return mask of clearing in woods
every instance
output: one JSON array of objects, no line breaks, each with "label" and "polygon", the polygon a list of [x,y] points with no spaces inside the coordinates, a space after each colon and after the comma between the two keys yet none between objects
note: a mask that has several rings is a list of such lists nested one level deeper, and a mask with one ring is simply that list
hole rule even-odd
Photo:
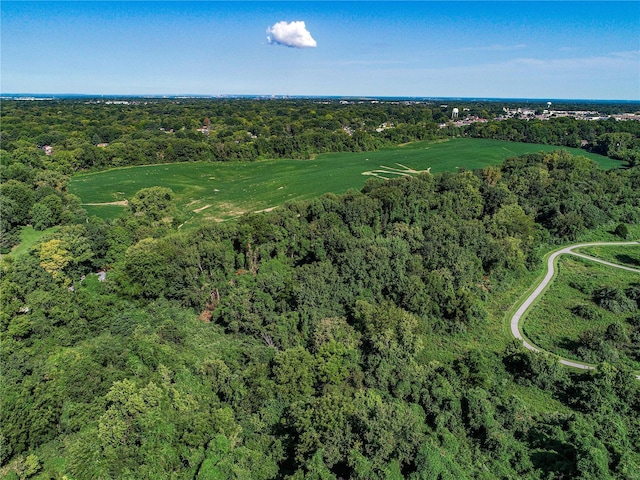
[{"label": "clearing in woods", "polygon": [[[569,246],[550,253],[546,259],[547,270],[544,279],[536,285],[535,290],[531,289],[527,298],[521,301],[517,310],[510,319],[511,333],[530,350],[551,352],[559,356],[561,363],[581,369],[593,369],[596,364],[605,362],[625,364],[636,371],[635,375],[640,379],[640,363],[636,344],[632,337],[636,329],[637,308],[636,300],[621,300],[607,292],[615,308],[606,308],[595,301],[594,296],[599,289],[613,289],[619,292],[631,292],[640,285],[640,268],[609,261],[606,249],[611,249],[614,255],[624,254],[632,258],[638,254],[639,241],[623,242],[600,242]],[[608,329],[613,324],[618,324],[620,333],[612,338]],[[602,253],[599,257],[585,256],[583,251],[595,251]],[[619,293],[624,297],[629,294]]]},{"label": "clearing in woods", "polygon": [[[361,189],[369,177],[392,178],[429,172],[456,171],[460,168],[475,169],[502,163],[506,158],[527,153],[556,150],[561,147],[481,139],[456,138],[446,141],[412,143],[392,148],[369,152],[320,154],[309,160],[276,159],[253,162],[194,162],[117,168],[101,172],[75,175],[70,184],[70,192],[79,196],[88,212],[103,218],[110,218],[124,214],[122,203],[140,189],[153,186],[169,187],[174,191],[178,207],[189,223],[203,219],[230,219],[242,212],[263,211],[289,201],[311,199],[329,192],[339,194],[352,188]],[[599,155],[591,154],[582,150],[564,148],[574,155],[584,155],[594,160],[604,169],[618,167],[622,163]]]}]

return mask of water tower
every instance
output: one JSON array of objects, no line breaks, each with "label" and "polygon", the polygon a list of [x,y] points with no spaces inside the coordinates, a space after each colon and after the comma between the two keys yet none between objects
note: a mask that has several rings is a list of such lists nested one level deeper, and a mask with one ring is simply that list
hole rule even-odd
[{"label": "water tower", "polygon": [[458,119],[459,109],[457,108],[453,108],[452,111],[452,119]]}]

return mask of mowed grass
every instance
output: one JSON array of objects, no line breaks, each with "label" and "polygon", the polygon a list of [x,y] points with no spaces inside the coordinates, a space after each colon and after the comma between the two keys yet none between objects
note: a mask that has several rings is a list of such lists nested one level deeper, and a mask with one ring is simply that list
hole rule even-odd
[{"label": "mowed grass", "polygon": [[[599,332],[603,336],[608,325],[615,322],[623,323],[628,333],[633,328],[626,321],[630,313],[615,314],[598,306],[593,302],[590,294],[582,292],[602,287],[615,287],[624,290],[633,284],[640,283],[640,273],[634,273],[576,257],[564,255],[558,261],[558,273],[553,282],[528,313],[523,326],[524,333],[533,343],[545,350],[570,359],[583,360],[576,352],[580,335],[587,330]],[[571,309],[579,305],[589,305],[600,314],[600,319],[586,320],[574,314]],[[620,351],[620,361],[636,370],[640,369],[640,363],[628,357],[623,347]],[[629,254],[635,255],[640,252],[640,247],[630,246],[625,251]],[[619,247],[611,247],[615,251]],[[581,290],[575,287],[581,285]]]},{"label": "mowed grass", "polygon": [[578,252],[611,262],[616,263],[638,269],[640,269],[640,248],[630,248],[627,246],[613,247],[615,246],[603,247],[591,247],[579,249],[577,250]]},{"label": "mowed grass", "polygon": [[28,252],[30,248],[34,245],[43,237],[47,234],[57,230],[58,226],[41,231],[36,230],[31,226],[23,226],[20,231],[20,243],[11,250],[11,256],[16,257]]},{"label": "mowed grass", "polygon": [[[278,159],[255,162],[196,162],[119,168],[96,173],[76,175],[71,181],[70,191],[81,198],[88,212],[104,218],[110,218],[123,213],[123,207],[114,205],[85,205],[93,203],[106,203],[127,199],[140,189],[153,186],[166,186],[174,191],[179,208],[187,219],[220,220],[236,217],[244,213],[260,211],[276,207],[288,201],[311,199],[329,192],[339,194],[353,188],[359,190],[370,177],[391,178],[429,169],[432,173],[462,169],[476,169],[501,163],[507,158],[527,153],[556,150],[560,147],[493,140],[460,138],[438,142],[418,142],[372,152],[322,154],[311,160]],[[594,160],[604,169],[619,167],[621,163],[602,156],[589,153],[579,149],[565,149],[576,155],[584,155]]]}]

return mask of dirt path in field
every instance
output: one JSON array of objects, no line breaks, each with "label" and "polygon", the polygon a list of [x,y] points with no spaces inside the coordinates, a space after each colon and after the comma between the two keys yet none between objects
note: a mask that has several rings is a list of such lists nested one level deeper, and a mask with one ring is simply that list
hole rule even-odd
[{"label": "dirt path in field", "polygon": [[362,172],[362,175],[370,176],[374,176],[380,178],[385,179],[394,178],[385,176],[385,175],[408,176],[412,176],[415,174],[420,174],[425,173],[430,174],[431,167],[429,167],[425,170],[416,170],[399,163],[394,164],[402,168],[389,167],[384,165],[380,165],[380,169],[376,170]]},{"label": "dirt path in field", "polygon": [[199,213],[206,209],[211,207],[211,205],[210,204],[193,210],[194,213]]},{"label": "dirt path in field", "polygon": [[[568,254],[607,265],[613,267],[635,272],[640,273],[640,269],[637,269],[603,260],[573,251],[573,249],[584,247],[597,246],[640,245],[640,241],[632,241],[630,242],[599,242],[579,244],[568,246],[551,253],[547,259],[547,271],[545,276],[532,293],[522,302],[517,310],[511,318],[510,322],[511,332],[514,337],[522,342],[525,347],[531,351],[540,353],[544,351],[529,341],[521,332],[521,326],[523,318],[534,302],[544,291],[556,275],[556,259],[561,255]],[[572,367],[585,370],[592,370],[597,368],[593,365],[560,357],[559,358],[560,363]],[[640,380],[640,375],[636,375],[636,379]]]},{"label": "dirt path in field", "polygon": [[256,211],[253,212],[256,213],[270,212],[277,208],[277,206],[273,206],[268,208]]}]

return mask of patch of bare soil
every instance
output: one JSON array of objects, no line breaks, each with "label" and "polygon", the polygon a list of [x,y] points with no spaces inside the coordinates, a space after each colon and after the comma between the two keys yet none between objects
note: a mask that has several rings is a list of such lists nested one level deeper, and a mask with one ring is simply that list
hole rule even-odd
[{"label": "patch of bare soil", "polygon": [[207,205],[206,205],[197,209],[194,209],[193,212],[195,213],[199,213],[204,210],[212,206],[209,204]]},{"label": "patch of bare soil", "polygon": [[273,211],[273,210],[278,207],[274,206],[268,208],[256,211],[254,211],[254,213],[258,213],[269,212]]},{"label": "patch of bare soil", "polygon": [[[395,175],[398,176],[411,176],[415,174],[430,173],[431,166],[425,170],[416,170],[406,166],[399,163],[395,164],[401,168],[390,167],[382,165],[381,164],[380,169],[376,170],[368,171],[363,172],[362,175],[373,176],[384,179],[388,179]],[[392,175],[390,176],[386,176],[384,175]]]}]

